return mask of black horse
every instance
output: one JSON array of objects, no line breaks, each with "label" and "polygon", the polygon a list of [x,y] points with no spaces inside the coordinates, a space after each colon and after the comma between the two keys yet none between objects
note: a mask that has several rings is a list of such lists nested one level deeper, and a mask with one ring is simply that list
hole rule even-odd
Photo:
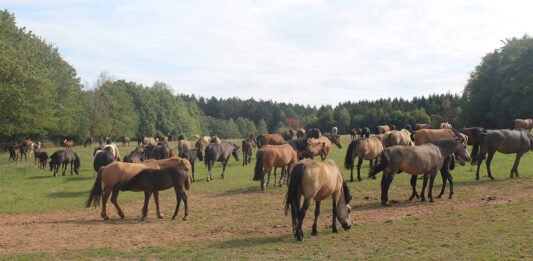
[{"label": "black horse", "polygon": [[488,152],[486,163],[488,175],[491,180],[495,180],[491,172],[490,165],[496,151],[506,154],[516,154],[516,158],[510,173],[510,178],[519,177],[518,171],[518,167],[521,157],[530,150],[533,150],[533,136],[525,130],[487,130],[487,132],[480,135],[474,146],[479,146],[480,150],[479,155],[476,155],[477,167],[476,176],[476,180],[479,180],[479,173],[480,167]]},{"label": "black horse", "polygon": [[93,167],[95,172],[93,175],[93,178],[100,168],[101,167],[106,166],[115,161],[115,158],[110,150],[110,147],[105,148],[107,149],[99,150],[95,153],[93,163]]},{"label": "black horse", "polygon": [[187,150],[183,151],[179,157],[186,159],[190,162],[191,166],[192,174],[192,180],[194,183],[195,179],[195,163],[196,159],[203,161],[203,156],[201,150],[197,148],[193,148],[195,149]]},{"label": "black horse", "polygon": [[65,176],[66,168],[69,163],[71,167],[71,175],[73,175],[73,170],[79,176],[80,161],[79,156],[73,151],[69,150],[67,151],[63,150],[59,150],[55,152],[50,156],[50,161],[49,165],[50,167],[50,171],[54,171],[53,175],[56,176],[58,175],[59,167],[62,167],[62,175]]},{"label": "black horse", "polygon": [[211,170],[216,161],[222,162],[223,169],[220,177],[224,178],[224,172],[228,161],[231,155],[239,162],[239,147],[231,142],[224,141],[219,144],[217,143],[211,143],[206,146],[205,151],[205,164],[208,168],[208,172],[207,181],[213,180]]},{"label": "black horse", "polygon": [[314,129],[309,129],[306,135],[307,138],[320,138],[322,134],[321,133],[320,129],[316,128],[312,128]]},{"label": "black horse", "polygon": [[47,152],[45,151],[40,151],[37,156],[38,158],[39,169],[45,170],[46,168],[46,164],[48,160],[49,157]]},{"label": "black horse", "polygon": [[286,141],[290,140],[294,137],[294,133],[293,130],[287,130],[281,133],[281,134],[284,140]]},{"label": "black horse", "polygon": [[359,128],[357,129],[357,133],[360,137],[369,138],[370,136],[371,131],[370,131],[369,127],[362,127],[364,128]]}]

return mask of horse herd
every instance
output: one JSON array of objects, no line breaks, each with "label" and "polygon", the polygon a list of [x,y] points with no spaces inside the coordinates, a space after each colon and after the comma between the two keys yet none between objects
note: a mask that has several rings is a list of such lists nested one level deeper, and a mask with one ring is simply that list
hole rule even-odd
[{"label": "horse herd", "polygon": [[[257,148],[253,179],[259,181],[263,191],[269,183],[272,170],[274,171],[274,186],[287,184],[285,215],[290,210],[294,236],[299,240],[303,239],[302,225],[305,214],[312,200],[316,202],[312,234],[316,235],[317,219],[320,212],[320,201],[331,197],[333,201],[332,231],[337,232],[336,222],[339,221],[344,229],[350,229],[351,196],[347,184],[335,162],[326,158],[332,146],[343,147],[336,127],[329,133],[322,134],[319,129],[289,131],[258,135],[253,134],[242,140],[241,146],[217,137],[200,137],[193,143],[182,136],[178,137],[178,155],[172,150],[164,136],[158,140],[147,136],[140,139],[137,147],[121,161],[118,148],[110,139],[95,149],[93,166],[97,176],[85,207],[102,203],[101,218],[108,219],[106,204],[109,197],[120,217],[125,218],[117,200],[119,191],[144,191],[145,199],[142,211],[142,218],[146,218],[150,197],[154,195],[157,217],[162,218],[159,208],[159,191],[174,187],[176,195],[176,208],[172,219],[176,218],[181,200],[185,207],[184,221],[188,215],[188,205],[186,191],[195,180],[194,167],[196,159],[204,162],[208,171],[206,182],[213,182],[212,167],[217,161],[222,163],[221,179],[225,177],[226,165],[232,156],[238,161],[241,147],[243,166],[251,164],[253,148]],[[383,172],[381,182],[381,204],[390,207],[388,191],[395,175],[402,172],[411,174],[412,198],[416,197],[425,200],[426,188],[429,180],[427,196],[433,203],[433,186],[436,175],[440,170],[443,183],[439,198],[445,193],[446,183],[450,184],[449,199],[453,194],[453,178],[451,172],[455,167],[455,162],[477,164],[476,179],[479,179],[479,169],[485,157],[489,177],[493,180],[490,165],[496,151],[506,154],[516,154],[516,158],[510,173],[511,178],[518,177],[518,165],[521,157],[533,147],[533,138],[530,133],[533,124],[533,120],[516,120],[516,130],[489,130],[477,127],[456,130],[448,122],[441,124],[441,129],[431,129],[428,124],[417,124],[413,130],[410,126],[400,130],[391,125],[377,126],[372,136],[368,127],[353,129],[351,133],[352,140],[348,146],[343,166],[350,171],[350,181],[354,181],[353,168],[357,167],[357,180],[361,181],[360,169],[364,160],[370,161],[369,177],[374,178],[378,173]],[[77,174],[80,164],[78,155],[65,145],[65,149],[54,152],[50,158],[50,168],[56,176],[60,165],[65,175],[66,164],[71,163],[71,170]],[[423,185],[420,195],[416,189],[417,176],[423,176]],[[16,148],[9,148],[10,160],[17,155]],[[474,145],[471,154],[467,150],[467,145]],[[282,171],[278,180],[276,173],[278,167]],[[313,160],[320,155],[321,161]],[[40,142],[38,152],[42,153]]]}]

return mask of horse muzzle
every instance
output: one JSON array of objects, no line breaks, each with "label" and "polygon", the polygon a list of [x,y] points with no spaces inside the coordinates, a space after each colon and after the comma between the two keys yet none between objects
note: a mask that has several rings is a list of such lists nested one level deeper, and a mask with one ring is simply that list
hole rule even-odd
[{"label": "horse muzzle", "polygon": [[351,227],[351,225],[347,224],[342,224],[343,229],[345,230],[349,230]]}]

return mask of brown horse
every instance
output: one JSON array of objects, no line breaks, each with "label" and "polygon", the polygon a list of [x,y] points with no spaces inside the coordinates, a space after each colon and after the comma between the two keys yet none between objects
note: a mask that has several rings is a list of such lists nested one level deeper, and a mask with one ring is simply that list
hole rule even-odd
[{"label": "brown horse", "polygon": [[488,152],[486,163],[488,175],[491,180],[495,180],[491,172],[490,165],[496,151],[506,154],[517,154],[512,168],[510,172],[510,178],[519,177],[518,171],[518,167],[521,157],[530,150],[533,150],[533,137],[526,130],[487,130],[487,133],[482,133],[477,142],[478,146],[480,146],[480,151],[479,155],[475,155],[477,163],[476,180],[479,180],[479,173],[480,167]]},{"label": "brown horse", "polygon": [[256,145],[257,143],[258,148],[260,148],[265,145],[280,145],[285,143],[285,141],[282,135],[278,133],[274,133],[272,134],[263,134],[258,136]]},{"label": "brown horse", "polygon": [[[332,230],[334,234],[338,232],[336,224],[337,218],[345,230],[350,229],[351,225],[350,215],[351,209],[349,204],[352,198],[348,187],[334,161],[328,159],[321,163],[308,159],[300,161],[296,164],[292,171],[285,204],[285,216],[291,208],[291,217],[294,236],[300,241],[303,240],[303,232],[302,227],[306,212],[312,200],[316,201],[315,212],[315,217],[312,229],[312,236],[317,235],[317,220],[320,213],[320,207],[321,201],[331,197],[333,201],[332,222]],[[305,199],[300,207],[301,196]]]},{"label": "brown horse", "polygon": [[67,150],[72,150],[72,148],[74,145],[74,141],[71,139],[66,139],[63,141],[63,145],[66,151]]},{"label": "brown horse", "polygon": [[404,129],[400,130],[402,131],[395,130],[389,131],[391,132],[386,132],[381,139],[382,139],[383,144],[385,147],[389,147],[397,145],[410,146],[414,146],[414,144],[410,137],[410,132]]},{"label": "brown horse", "polygon": [[463,128],[458,131],[468,137],[467,144],[470,145],[474,145],[475,142],[478,138],[481,133],[486,133],[486,129],[478,127],[473,127],[469,128]]},{"label": "brown horse", "polygon": [[[459,157],[466,161],[471,160],[467,151],[467,147],[462,139],[456,138],[453,139],[443,139],[435,140],[430,143],[418,146],[394,146],[385,149],[381,157],[380,163],[369,172],[369,177],[375,176],[379,172],[383,171],[381,183],[381,197],[382,205],[391,206],[388,197],[388,191],[395,174],[401,171],[414,175],[424,175],[424,183],[421,194],[421,201],[425,201],[425,191],[428,175],[430,178],[428,196],[433,203],[432,189],[436,173],[441,169],[444,163],[445,159],[455,153]],[[416,177],[413,184],[413,179],[411,179],[412,191],[412,195],[410,199],[417,195],[416,190]]]},{"label": "brown horse", "polygon": [[533,128],[533,119],[515,119],[514,122],[514,128],[519,129],[524,129],[528,131],[529,133]]},{"label": "brown horse", "polygon": [[123,146],[127,146],[125,145],[129,146],[131,141],[130,137],[126,136],[123,136],[122,139]]},{"label": "brown horse", "polygon": [[[292,169],[292,166],[296,163],[297,159],[296,151],[288,144],[281,145],[265,145],[257,151],[256,155],[256,159],[255,172],[253,180],[261,180],[261,188],[264,192],[265,186],[265,174],[268,173],[268,183],[270,179],[270,173],[273,167],[277,168],[277,167],[281,168],[281,173],[279,181],[279,186],[281,186],[283,177],[287,175]],[[274,171],[274,187],[276,184],[276,171]]]},{"label": "brown horse", "polygon": [[148,204],[151,196],[153,193],[156,206],[156,213],[158,218],[163,218],[163,216],[160,212],[159,203],[159,191],[174,187],[177,203],[172,219],[174,220],[178,213],[179,207],[182,199],[184,203],[185,212],[183,220],[187,220],[188,214],[188,199],[185,190],[189,190],[191,183],[190,174],[185,169],[174,167],[168,167],[170,168],[156,169],[145,169],[140,172],[122,185],[121,184],[120,191],[143,191],[145,195],[144,204],[142,210],[142,221],[146,218],[148,210]]},{"label": "brown horse", "polygon": [[440,128],[443,129],[451,129],[454,127],[448,122],[444,122],[440,124]]},{"label": "brown horse", "polygon": [[357,177],[358,181],[361,181],[360,170],[363,160],[370,160],[370,167],[372,168],[378,158],[382,154],[383,150],[383,144],[380,138],[376,136],[373,136],[369,138],[360,138],[351,142],[346,153],[344,164],[345,168],[350,170],[350,181],[353,182],[353,172],[355,157],[358,157],[357,170]]},{"label": "brown horse", "polygon": [[336,145],[338,148],[342,148],[341,140],[340,139],[340,135],[327,134],[323,134],[320,138],[316,139],[309,139],[310,144],[311,143],[324,143],[322,150],[317,154],[320,155],[322,161],[326,159],[332,146],[332,143]]},{"label": "brown horse", "polygon": [[251,136],[250,138],[244,139],[242,141],[243,162],[243,166],[244,166],[251,163],[252,151],[255,146],[255,142],[253,137]]},{"label": "brown horse", "polygon": [[180,155],[186,151],[188,151],[192,149],[191,144],[188,140],[182,139],[181,138],[178,142],[178,154]]},{"label": "brown horse", "polygon": [[350,132],[351,140],[355,140],[357,137],[357,129],[353,128]]},{"label": "brown horse", "polygon": [[[117,210],[118,214],[123,220],[124,214],[119,205],[117,200],[119,192],[119,188],[118,184],[127,181],[144,169],[156,169],[170,167],[182,168],[186,170],[190,170],[191,166],[188,160],[182,159],[174,156],[173,158],[161,160],[148,160],[141,163],[130,163],[118,162],[116,161],[106,166],[99,169],[97,176],[85,207],[90,207],[91,205],[97,206],[102,198],[102,204],[101,217],[105,220],[110,219],[106,212],[106,206],[108,198],[111,194],[111,201]],[[154,192],[154,197],[155,197],[158,192]]]},{"label": "brown horse", "polygon": [[430,124],[422,123],[416,123],[415,126],[415,131],[425,129],[431,129],[431,125]]},{"label": "brown horse", "polygon": [[388,125],[377,125],[375,129],[375,133],[376,135],[383,134],[391,130],[390,126]]},{"label": "brown horse", "polygon": [[93,141],[94,141],[93,137],[88,137],[84,142],[83,146],[85,147],[90,146],[88,147],[92,146]]}]

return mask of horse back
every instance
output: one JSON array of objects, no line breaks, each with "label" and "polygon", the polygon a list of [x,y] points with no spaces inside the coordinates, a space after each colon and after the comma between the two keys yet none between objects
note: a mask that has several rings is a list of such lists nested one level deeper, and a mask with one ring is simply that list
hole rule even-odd
[{"label": "horse back", "polygon": [[333,195],[340,196],[340,191],[342,187],[342,177],[338,168],[334,162],[328,159],[323,162],[317,162],[313,160],[305,160],[301,161],[306,167],[302,179],[302,193],[305,198],[312,198],[316,201],[320,201],[329,198]]}]

